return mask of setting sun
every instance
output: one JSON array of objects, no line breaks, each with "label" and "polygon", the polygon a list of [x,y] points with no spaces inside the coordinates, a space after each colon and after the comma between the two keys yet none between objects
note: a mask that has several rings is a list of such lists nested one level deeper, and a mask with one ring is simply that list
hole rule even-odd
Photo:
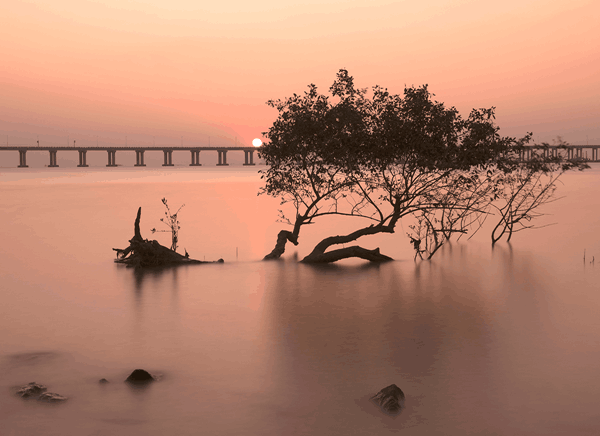
[{"label": "setting sun", "polygon": [[258,138],[254,138],[256,139],[253,139],[252,143],[254,147],[260,147],[262,145],[262,141]]}]

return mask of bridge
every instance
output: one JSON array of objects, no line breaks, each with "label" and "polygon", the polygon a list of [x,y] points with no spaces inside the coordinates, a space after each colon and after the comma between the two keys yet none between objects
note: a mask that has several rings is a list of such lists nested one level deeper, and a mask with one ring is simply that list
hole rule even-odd
[{"label": "bridge", "polygon": [[217,166],[228,166],[227,159],[227,151],[243,151],[245,155],[245,161],[244,165],[255,165],[254,160],[254,152],[261,147],[168,147],[148,146],[80,147],[75,145],[73,146],[57,146],[57,147],[10,145],[0,146],[0,151],[5,150],[19,151],[19,168],[28,168],[26,159],[27,151],[49,151],[49,163],[48,167],[58,167],[57,160],[57,151],[78,151],[79,155],[79,162],[78,167],[88,167],[87,162],[87,151],[107,151],[108,159],[107,167],[116,167],[116,151],[134,151],[136,154],[136,167],[141,167],[146,166],[144,162],[144,153],[147,151],[162,151],[164,154],[164,162],[162,166],[175,166],[172,162],[172,157],[173,151],[189,151],[191,155],[191,161],[190,166],[202,166],[199,162],[200,151],[217,151]]},{"label": "bridge", "polygon": [[568,159],[575,159],[587,162],[600,162],[599,149],[600,151],[600,145],[578,145],[556,146],[547,146],[534,145],[530,146],[526,146],[524,151],[520,155],[520,159],[524,161],[531,159],[533,153],[535,152],[539,155],[550,157],[562,156]]},{"label": "bridge", "polygon": [[[191,156],[190,166],[201,166],[199,159],[200,151],[217,151],[217,166],[227,166],[227,151],[243,151],[245,155],[245,166],[254,165],[254,151],[259,151],[261,147],[187,147],[179,146],[175,147],[152,146],[80,147],[75,145],[54,147],[10,145],[0,146],[0,150],[19,151],[19,168],[28,168],[26,159],[27,151],[49,151],[49,167],[57,167],[57,151],[79,151],[79,162],[78,167],[87,167],[86,156],[88,151],[106,151],[108,158],[107,167],[116,167],[116,151],[134,151],[136,155],[135,167],[144,167],[144,152],[149,151],[162,151],[164,155],[164,162],[162,166],[175,166],[172,162],[172,151],[189,151]],[[588,162],[600,162],[600,145],[578,145],[541,147],[535,145],[526,147],[519,157],[524,161],[531,159],[534,150],[541,151],[546,157],[562,155],[568,159],[578,159]]]}]

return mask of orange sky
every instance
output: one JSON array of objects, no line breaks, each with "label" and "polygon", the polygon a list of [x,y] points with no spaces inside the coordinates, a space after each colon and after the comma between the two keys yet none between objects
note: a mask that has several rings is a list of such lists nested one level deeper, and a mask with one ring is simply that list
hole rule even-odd
[{"label": "orange sky", "polygon": [[264,102],[304,91],[310,82],[326,91],[340,68],[347,68],[359,87],[380,84],[395,93],[402,93],[404,85],[428,84],[437,99],[457,108],[466,116],[471,108],[497,106],[497,120],[504,134],[519,136],[533,130],[536,141],[550,141],[558,134],[571,143],[600,143],[600,37],[596,28],[600,19],[599,0],[504,0],[500,2],[459,0],[402,1],[362,0],[273,0],[201,2],[194,0],[103,0],[37,0],[2,3],[0,20],[0,142],[34,142],[38,134],[42,141],[66,143],[67,135],[82,145],[99,137],[106,141],[151,144],[155,135],[157,144],[186,142],[206,146],[210,135],[212,144],[240,142],[247,145],[269,127],[276,115]]}]

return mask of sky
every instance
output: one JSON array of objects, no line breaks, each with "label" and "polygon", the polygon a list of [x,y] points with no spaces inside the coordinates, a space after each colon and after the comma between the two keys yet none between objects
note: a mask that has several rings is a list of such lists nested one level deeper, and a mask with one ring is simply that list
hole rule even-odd
[{"label": "sky", "polygon": [[497,122],[503,135],[520,136],[533,131],[535,142],[550,141],[559,135],[572,144],[600,144],[600,37],[596,28],[600,18],[599,0],[505,0],[498,2],[472,0],[389,1],[377,0],[257,0],[253,1],[131,0],[24,0],[3,3],[0,9],[0,143],[63,143],[77,139],[78,146],[99,142],[138,144],[248,145],[270,127],[278,113],[265,102],[303,92],[311,82],[325,93],[342,67],[348,70],[359,87],[383,86],[393,93],[402,93],[405,86],[428,84],[436,99],[457,108],[465,117],[472,108],[496,107]]}]

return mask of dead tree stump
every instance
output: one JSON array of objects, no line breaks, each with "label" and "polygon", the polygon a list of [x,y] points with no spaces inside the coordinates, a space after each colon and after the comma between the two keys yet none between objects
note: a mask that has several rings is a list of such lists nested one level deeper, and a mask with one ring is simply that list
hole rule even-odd
[{"label": "dead tree stump", "polygon": [[129,242],[129,246],[124,249],[113,248],[116,253],[117,258],[114,262],[124,264],[130,267],[140,268],[184,264],[223,263],[222,258],[214,262],[196,260],[180,254],[160,244],[155,240],[150,241],[142,238],[140,230],[141,207],[139,207],[134,225],[134,236]]}]

